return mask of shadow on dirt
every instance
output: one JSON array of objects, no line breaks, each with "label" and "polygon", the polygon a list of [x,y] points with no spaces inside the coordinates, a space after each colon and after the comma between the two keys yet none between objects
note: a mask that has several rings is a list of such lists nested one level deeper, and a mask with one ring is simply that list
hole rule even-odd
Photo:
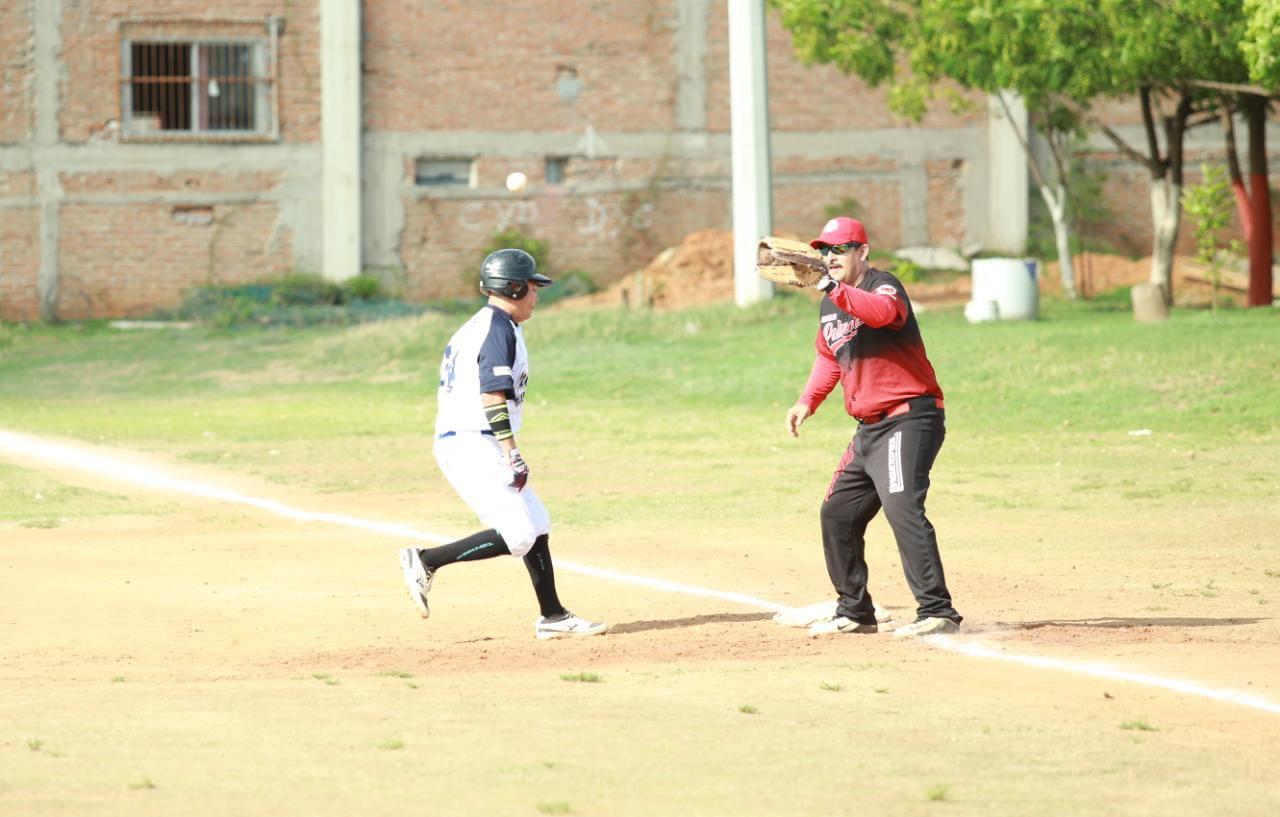
[{"label": "shadow on dirt", "polygon": [[1032,630],[1047,627],[1073,628],[1125,629],[1160,627],[1186,628],[1191,627],[1218,627],[1254,624],[1267,620],[1262,618],[1226,618],[1220,619],[1208,618],[1167,617],[1116,618],[1103,618],[1068,620],[1053,620],[1018,622],[1000,622],[996,626],[1022,630]]},{"label": "shadow on dirt", "polygon": [[609,634],[625,634],[649,631],[673,629],[711,624],[752,622],[771,619],[773,614],[767,613],[713,614],[676,619],[660,620],[638,621],[615,624],[610,627]]}]

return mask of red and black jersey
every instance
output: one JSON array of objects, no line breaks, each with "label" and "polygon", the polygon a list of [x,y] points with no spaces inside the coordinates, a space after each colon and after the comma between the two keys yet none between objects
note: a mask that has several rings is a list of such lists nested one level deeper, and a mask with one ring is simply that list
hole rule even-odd
[{"label": "red and black jersey", "polygon": [[814,412],[838,383],[842,384],[846,411],[855,418],[867,418],[882,414],[910,399],[925,396],[944,397],[932,366],[928,359],[916,319],[903,285],[894,275],[875,269],[869,269],[856,287],[841,283],[821,300],[819,329],[815,343],[817,354],[809,379],[799,401]]}]

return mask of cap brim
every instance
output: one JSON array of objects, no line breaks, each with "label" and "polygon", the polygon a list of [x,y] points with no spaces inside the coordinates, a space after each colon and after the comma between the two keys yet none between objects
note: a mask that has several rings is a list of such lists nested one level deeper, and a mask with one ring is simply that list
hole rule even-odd
[{"label": "cap brim", "polygon": [[527,280],[531,283],[541,286],[548,286],[554,283],[553,279],[541,274],[535,274]]}]

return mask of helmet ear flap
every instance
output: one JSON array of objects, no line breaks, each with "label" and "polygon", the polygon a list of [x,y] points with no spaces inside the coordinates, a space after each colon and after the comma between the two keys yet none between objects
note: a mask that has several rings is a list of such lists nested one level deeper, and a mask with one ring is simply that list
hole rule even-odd
[{"label": "helmet ear flap", "polygon": [[532,283],[545,284],[552,283],[548,277],[537,274],[536,260],[525,251],[513,247],[494,251],[481,264],[480,287],[483,292],[494,294],[517,300],[525,298]]},{"label": "helmet ear flap", "polygon": [[483,293],[490,294],[495,294],[515,300],[521,300],[528,292],[530,284],[527,282],[503,281],[500,286],[486,286],[483,282],[480,288]]}]

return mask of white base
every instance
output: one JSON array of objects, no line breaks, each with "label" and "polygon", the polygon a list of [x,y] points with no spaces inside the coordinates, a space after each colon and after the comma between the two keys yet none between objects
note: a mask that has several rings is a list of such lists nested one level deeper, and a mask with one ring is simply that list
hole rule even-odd
[{"label": "white base", "polygon": [[[834,599],[821,602],[804,607],[794,608],[774,614],[772,620],[781,626],[798,628],[807,627],[818,621],[830,618],[835,615],[837,603]],[[875,609],[875,615],[878,623],[883,623],[892,620],[893,616],[888,610],[876,604]]]}]

